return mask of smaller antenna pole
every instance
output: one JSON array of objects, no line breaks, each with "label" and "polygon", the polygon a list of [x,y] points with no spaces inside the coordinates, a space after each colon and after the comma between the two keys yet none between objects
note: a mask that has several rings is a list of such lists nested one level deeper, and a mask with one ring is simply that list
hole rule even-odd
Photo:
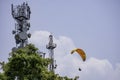
[{"label": "smaller antenna pole", "polygon": [[49,51],[49,57],[51,60],[51,62],[48,67],[49,71],[55,72],[54,71],[54,70],[57,66],[55,62],[56,62],[54,59],[54,47],[55,49],[57,45],[54,43],[53,42],[53,36],[51,35],[49,35],[49,42],[46,46],[46,47]]}]

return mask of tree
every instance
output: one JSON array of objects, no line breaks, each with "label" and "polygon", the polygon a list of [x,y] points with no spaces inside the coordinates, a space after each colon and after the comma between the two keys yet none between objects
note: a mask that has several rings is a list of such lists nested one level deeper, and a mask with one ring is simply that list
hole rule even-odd
[{"label": "tree", "polygon": [[4,64],[3,70],[4,72],[0,74],[0,80],[15,80],[16,78],[20,80],[77,80],[76,78],[72,79],[73,78],[68,78],[67,76],[63,77],[59,76],[59,75],[54,73],[50,71],[48,71],[48,64],[49,64],[51,60],[48,58],[44,58],[40,57],[40,56],[37,52],[38,49],[34,46],[34,45],[30,44],[28,45],[23,48],[18,49],[15,51],[11,52],[11,56],[12,57],[8,58],[8,62]]},{"label": "tree", "polygon": [[2,73],[0,73],[0,80],[6,80],[6,78],[4,74]]}]

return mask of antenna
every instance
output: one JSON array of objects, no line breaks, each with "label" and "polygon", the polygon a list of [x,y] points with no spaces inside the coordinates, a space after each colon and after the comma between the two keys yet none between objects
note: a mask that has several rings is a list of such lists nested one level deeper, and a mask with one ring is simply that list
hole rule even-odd
[{"label": "antenna", "polygon": [[51,62],[48,67],[49,71],[55,72],[54,71],[54,69],[57,67],[56,62],[54,59],[54,47],[55,49],[57,45],[54,43],[53,42],[53,35],[51,33],[49,36],[49,42],[46,46],[46,47],[49,51],[49,57],[51,60]]},{"label": "antenna", "polygon": [[12,31],[12,32],[15,36],[14,35],[16,43],[16,48],[15,46],[14,49],[15,51],[15,47],[16,49],[19,48],[25,47],[28,42],[28,38],[32,37],[31,36],[31,34],[26,32],[28,31],[30,27],[30,23],[27,21],[30,19],[30,15],[31,13],[30,8],[27,3],[23,2],[23,4],[15,6],[12,4],[11,7],[12,12],[11,13],[13,17],[16,21],[15,26],[15,30]]}]

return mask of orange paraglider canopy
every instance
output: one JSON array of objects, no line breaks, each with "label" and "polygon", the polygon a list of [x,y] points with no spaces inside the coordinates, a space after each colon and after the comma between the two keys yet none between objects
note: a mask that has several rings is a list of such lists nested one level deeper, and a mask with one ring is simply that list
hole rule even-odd
[{"label": "orange paraglider canopy", "polygon": [[84,51],[81,49],[77,48],[71,51],[71,54],[75,53],[73,52],[77,52],[81,57],[84,62],[86,59],[86,55]]}]

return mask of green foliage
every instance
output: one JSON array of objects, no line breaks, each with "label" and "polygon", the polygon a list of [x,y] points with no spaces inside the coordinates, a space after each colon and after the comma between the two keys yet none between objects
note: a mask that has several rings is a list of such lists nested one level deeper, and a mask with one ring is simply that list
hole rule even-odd
[{"label": "green foliage", "polygon": [[6,77],[5,77],[4,73],[0,73],[0,80],[6,80]]},{"label": "green foliage", "polygon": [[8,63],[5,64],[3,68],[4,72],[0,74],[0,80],[14,80],[16,76],[20,79],[18,80],[77,80],[76,78],[72,79],[73,78],[69,78],[65,76],[66,77],[60,77],[59,75],[52,72],[48,71],[48,66],[51,60],[48,58],[44,58],[40,57],[40,56],[37,52],[38,49],[33,46],[35,45],[30,44],[25,47],[20,49],[15,50],[17,51],[11,52],[11,57],[7,60],[9,60]]}]

